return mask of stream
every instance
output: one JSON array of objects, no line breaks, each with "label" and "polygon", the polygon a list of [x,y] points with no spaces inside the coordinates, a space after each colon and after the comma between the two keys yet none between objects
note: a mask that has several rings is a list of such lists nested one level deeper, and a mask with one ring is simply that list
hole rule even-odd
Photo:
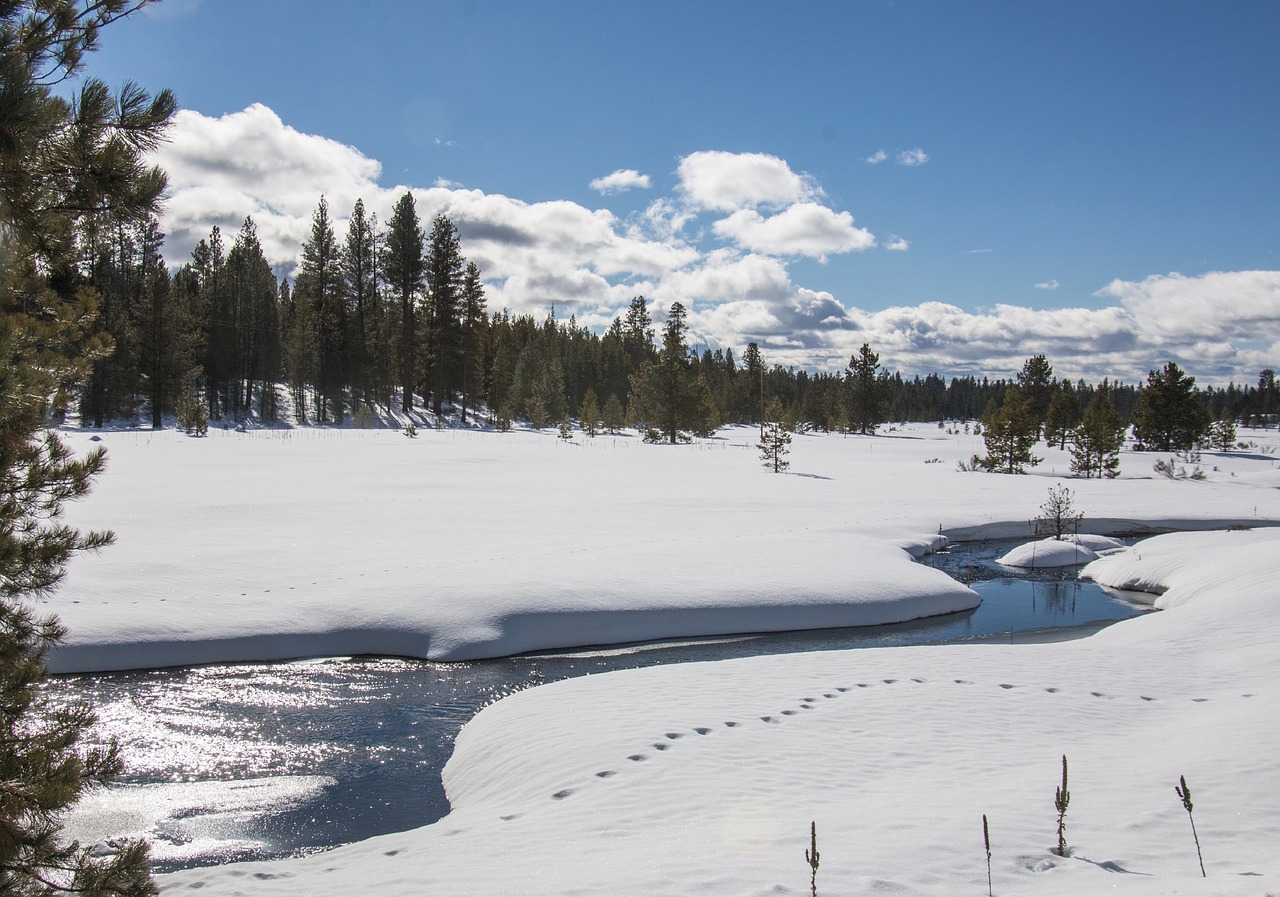
[{"label": "stream", "polygon": [[450,811],[439,776],[458,731],[480,709],[507,694],[558,679],[650,665],[807,651],[996,640],[1023,642],[1079,637],[1149,609],[1113,598],[1093,583],[1076,581],[1074,568],[1013,574],[993,563],[1012,543],[972,543],[924,559],[979,591],[984,603],[973,611],[884,626],[680,640],[533,654],[473,662],[443,663],[393,658],[351,657],[276,663],[220,665],[56,678],[50,687],[67,698],[88,697],[99,711],[98,733],[118,739],[129,768],[119,784],[86,796],[68,820],[68,834],[88,843],[124,836],[149,838],[156,871],[301,854],[434,822]]}]

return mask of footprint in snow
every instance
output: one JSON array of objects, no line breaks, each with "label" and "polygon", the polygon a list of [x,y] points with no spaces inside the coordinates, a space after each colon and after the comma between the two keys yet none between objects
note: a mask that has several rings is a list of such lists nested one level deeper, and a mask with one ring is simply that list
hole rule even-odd
[{"label": "footprint in snow", "polygon": [[610,770],[604,770],[596,773],[595,776],[602,779],[607,778],[614,776],[617,772]]},{"label": "footprint in snow", "polygon": [[574,792],[572,789],[563,789],[550,796],[555,800],[559,801],[571,796]]},{"label": "footprint in snow", "polygon": [[708,734],[711,730],[705,727],[695,727],[694,731],[696,734],[704,736]]}]

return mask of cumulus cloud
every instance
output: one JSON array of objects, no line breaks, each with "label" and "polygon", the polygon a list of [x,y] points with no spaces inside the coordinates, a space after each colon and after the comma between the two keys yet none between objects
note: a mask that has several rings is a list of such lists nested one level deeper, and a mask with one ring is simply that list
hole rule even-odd
[{"label": "cumulus cloud", "polygon": [[888,160],[888,154],[884,149],[880,149],[864,159],[869,164],[876,165]]},{"label": "cumulus cloud", "polygon": [[899,152],[896,157],[896,161],[898,164],[911,167],[923,165],[929,161],[929,157],[921,148],[914,148]]},{"label": "cumulus cloud", "polygon": [[735,153],[720,151],[699,151],[682,158],[678,166],[679,190],[689,203],[700,209],[732,212],[741,209],[762,207],[777,208],[814,199],[822,195],[822,190],[811,177],[793,171],[785,160],[772,155],[757,153]]},{"label": "cumulus cloud", "polygon": [[773,255],[801,255],[825,260],[828,254],[863,250],[875,245],[875,238],[868,230],[854,226],[853,216],[848,212],[835,212],[817,203],[805,202],[790,206],[782,212],[766,218],[753,209],[740,210],[714,224],[713,231],[747,249]]},{"label": "cumulus cloud", "polygon": [[1258,339],[1259,334],[1276,334],[1280,315],[1280,271],[1211,272],[1197,276],[1187,276],[1177,273],[1150,276],[1139,282],[1114,280],[1094,295],[1118,299],[1148,333],[1173,341],[1197,338],[1220,342]]},{"label": "cumulus cloud", "polygon": [[1036,289],[1045,290],[1055,290],[1059,288],[1060,284],[1055,278],[1047,281],[1039,282],[1034,285]]},{"label": "cumulus cloud", "polygon": [[589,183],[590,189],[605,195],[619,193],[634,189],[649,189],[651,185],[650,177],[633,169],[619,169],[606,176],[594,179]]},{"label": "cumulus cloud", "polygon": [[[680,160],[678,189],[628,219],[568,201],[530,203],[439,179],[430,187],[382,186],[380,164],[355,148],[289,127],[265,105],[218,117],[181,112],[156,160],[170,172],[171,194],[162,222],[169,264],[180,265],[215,223],[229,245],[245,216],[253,216],[268,259],[284,274],[296,264],[320,195],[326,196],[341,241],[347,216],[358,197],[385,222],[397,197],[411,189],[424,224],[438,214],[448,214],[460,231],[465,255],[484,273],[491,308],[540,314],[553,304],[586,326],[605,327],[637,295],[645,295],[659,313],[677,299],[689,307],[691,332],[701,343],[738,349],[756,340],[771,363],[840,371],[864,341],[873,344],[886,367],[909,373],[1013,375],[1030,354],[1048,355],[1058,376],[1142,380],[1149,370],[1173,359],[1206,384],[1255,378],[1258,369],[1280,365],[1280,271],[1214,272],[1197,276],[1155,275],[1139,281],[1116,280],[1096,292],[1107,307],[1039,310],[1004,304],[973,312],[939,300],[868,312],[846,298],[794,282],[789,261],[868,249],[877,241],[847,213],[822,206],[818,184],[775,156],[699,151]],[[904,251],[909,242],[895,235],[882,244],[886,250]],[[691,225],[708,214],[717,219],[700,228]]]}]

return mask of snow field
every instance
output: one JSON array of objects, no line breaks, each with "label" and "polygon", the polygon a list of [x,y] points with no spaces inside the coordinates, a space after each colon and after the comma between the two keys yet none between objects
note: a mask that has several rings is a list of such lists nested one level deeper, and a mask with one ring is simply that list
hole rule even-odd
[{"label": "snow field", "polygon": [[[1280,827],[1271,798],[1280,780],[1275,744],[1280,732],[1280,659],[1274,649],[1276,585],[1251,595],[1236,588],[1278,564],[1280,531],[1225,534],[1242,542],[1254,569],[1162,614],[1129,620],[1081,641],[1015,647],[995,644],[830,652],[651,668],[554,683],[507,698],[486,709],[463,730],[444,776],[454,811],[435,826],[364,842],[303,859],[195,870],[164,876],[165,893],[240,894],[736,894],[805,894],[809,883],[803,857],[811,818],[819,824],[819,894],[874,893],[941,895],[984,891],[981,815],[991,820],[995,893],[1077,895],[1095,889],[1134,894],[1274,894],[1280,863],[1273,846]],[[1215,566],[1219,540],[1190,535],[1149,540],[1143,558],[1164,539],[1179,539],[1176,579]],[[1054,795],[1063,752],[1070,762],[1067,858],[1056,858]],[[1201,880],[1185,813],[1172,788],[1185,774],[1196,798],[1196,817],[1210,878]],[[1145,567],[1135,553],[1116,555],[1127,583]]]},{"label": "snow field", "polygon": [[[50,665],[61,672],[363,653],[380,653],[454,660],[539,649],[663,637],[880,623],[967,609],[977,600],[968,589],[909,560],[941,542],[940,535],[1024,535],[1065,455],[1049,449],[1039,477],[960,473],[955,465],[981,449],[981,439],[917,425],[876,438],[806,435],[793,443],[791,474],[766,474],[759,465],[753,428],[730,429],[714,440],[678,447],[641,445],[635,437],[602,437],[565,444],[551,433],[424,430],[413,440],[394,430],[213,430],[206,440],[171,432],[105,432],[109,467],[93,493],[67,515],[76,526],[115,529],[119,541],[98,556],[76,559],[64,585],[47,603],[71,630]],[[1206,456],[1222,466],[1205,483],[1154,479],[1149,456],[1132,455],[1121,481],[1071,481],[1089,530],[1120,531],[1156,524],[1183,528],[1280,520],[1280,490],[1240,483],[1232,474],[1274,474],[1275,459]],[[72,431],[73,448],[88,449],[90,435]]]},{"label": "snow field", "polygon": [[[984,894],[981,814],[991,819],[995,894],[1076,895],[1097,889],[1129,895],[1278,893],[1280,685],[1280,530],[1160,536],[1093,563],[1087,573],[1106,586],[1157,591],[1163,612],[1124,622],[1076,642],[855,650],[650,668],[553,683],[497,701],[464,728],[444,777],[454,812],[436,824],[298,859],[190,870],[161,877],[163,893],[215,895],[404,894],[808,894],[808,822],[818,822],[819,894]],[[120,544],[76,564],[64,588],[49,601],[73,631],[65,665],[223,653],[258,631],[262,648],[348,650],[364,630],[484,652],[518,644],[548,621],[613,610],[669,610],[685,624],[691,609],[732,621],[736,601],[785,626],[815,608],[888,594],[914,609],[922,590],[955,596],[906,560],[947,533],[1025,533],[1066,457],[1053,449],[1031,477],[957,472],[981,441],[920,426],[875,439],[805,436],[794,442],[790,476],[760,471],[751,430],[733,430],[709,445],[659,449],[625,439],[564,446],[548,434],[393,433],[215,434],[205,442],[168,434],[106,433],[112,467],[73,522],[116,528]],[[1205,482],[1157,479],[1149,455],[1125,454],[1120,481],[1069,481],[1087,531],[1280,523],[1275,455],[1205,453]],[[1064,752],[1070,760],[1069,858],[1056,858],[1054,795]],[[1172,789],[1182,774],[1191,786],[1209,878],[1201,880],[1185,812]]]}]

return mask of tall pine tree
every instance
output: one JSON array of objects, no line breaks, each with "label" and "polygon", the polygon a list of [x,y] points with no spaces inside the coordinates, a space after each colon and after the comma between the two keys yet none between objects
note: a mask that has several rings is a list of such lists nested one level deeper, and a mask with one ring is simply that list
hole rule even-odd
[{"label": "tall pine tree", "polygon": [[316,355],[315,410],[317,421],[341,423],[344,415],[343,391],[348,380],[346,345],[347,323],[338,247],[326,201],[322,196],[313,217],[310,236],[302,248],[302,260],[295,279],[294,300],[309,307],[313,325]]},{"label": "tall pine tree", "polygon": [[457,229],[446,215],[437,215],[427,240],[425,278],[429,297],[424,384],[431,395],[433,411],[439,416],[445,401],[451,401],[461,378],[461,340],[460,311],[464,265]]},{"label": "tall pine tree", "polygon": [[396,303],[395,316],[398,320],[395,356],[401,390],[401,410],[405,413],[412,411],[418,364],[416,349],[418,306],[425,276],[424,238],[412,194],[406,191],[395,204],[383,241],[381,262],[391,298]]},{"label": "tall pine tree", "polygon": [[106,545],[109,533],[81,533],[57,521],[63,503],[83,495],[104,463],[101,450],[77,460],[46,423],[74,385],[88,375],[90,363],[111,347],[107,336],[84,337],[95,298],[83,277],[74,248],[87,215],[107,212],[118,221],[141,221],[155,211],[166,182],[163,173],[144,164],[145,154],[156,147],[175,105],[167,91],[153,99],[131,84],[114,97],[98,80],[85,80],[75,100],[63,100],[50,87],[77,76],[85,53],[95,48],[100,28],[141,5],[118,0],[82,3],[18,1],[0,4],[0,250],[0,526],[0,894],[20,896],[71,893],[131,897],[155,894],[144,842],[126,842],[104,857],[62,839],[60,816],[89,786],[121,770],[115,746],[85,750],[80,743],[94,715],[86,703],[58,709],[44,695],[45,653],[63,634],[55,618],[37,618],[27,601],[57,586],[72,555]]}]

